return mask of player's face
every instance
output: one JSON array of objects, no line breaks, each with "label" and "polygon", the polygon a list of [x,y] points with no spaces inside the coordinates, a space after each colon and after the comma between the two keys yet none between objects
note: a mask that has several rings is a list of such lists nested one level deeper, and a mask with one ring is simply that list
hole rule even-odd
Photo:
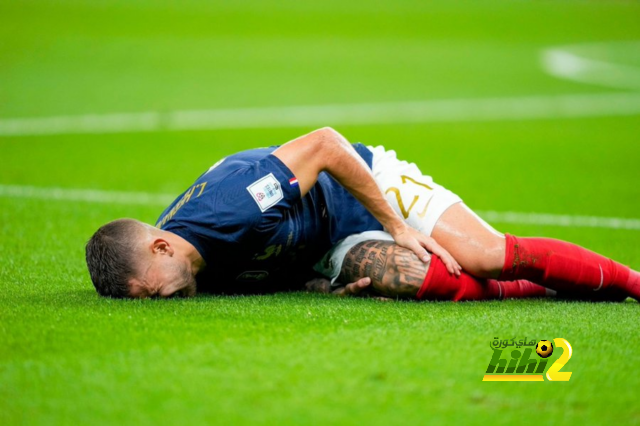
[{"label": "player's face", "polygon": [[133,279],[130,283],[130,293],[132,297],[137,298],[158,297],[163,298],[176,297],[193,297],[196,293],[196,280],[186,264],[177,262],[170,258],[164,258],[159,261],[152,262],[141,279]]}]

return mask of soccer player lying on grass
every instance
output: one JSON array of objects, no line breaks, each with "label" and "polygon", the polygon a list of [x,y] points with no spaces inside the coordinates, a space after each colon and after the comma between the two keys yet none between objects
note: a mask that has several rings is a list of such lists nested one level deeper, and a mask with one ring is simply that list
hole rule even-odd
[{"label": "soccer player lying on grass", "polygon": [[413,252],[421,262],[429,263],[429,274],[436,277],[434,285],[445,286],[449,280],[460,280],[461,270],[473,277],[503,281],[526,280],[560,292],[591,292],[602,298],[630,296],[640,300],[640,273],[607,258],[570,243],[544,238],[523,238],[499,234],[463,204],[458,196],[436,184],[413,164],[398,160],[393,151],[350,143],[332,128],[322,128],[278,147],[255,149],[232,155],[215,164],[165,210],[154,227],[129,219],[118,220],[102,226],[86,245],[86,259],[92,280],[99,294],[113,297],[192,296],[198,291],[220,293],[261,293],[289,289],[303,289],[314,266],[333,280],[340,272],[325,254],[342,250],[354,241],[368,238],[362,233],[385,230],[397,245]]}]

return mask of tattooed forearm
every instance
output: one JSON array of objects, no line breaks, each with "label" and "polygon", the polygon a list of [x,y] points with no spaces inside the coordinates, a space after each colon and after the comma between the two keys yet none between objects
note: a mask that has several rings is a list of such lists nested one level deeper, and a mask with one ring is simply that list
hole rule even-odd
[{"label": "tattooed forearm", "polygon": [[372,285],[376,292],[388,297],[409,298],[414,298],[422,285],[428,269],[428,265],[419,260],[413,252],[388,241],[371,241],[357,244],[346,254],[338,281],[342,283],[350,283],[365,277],[371,277]]}]

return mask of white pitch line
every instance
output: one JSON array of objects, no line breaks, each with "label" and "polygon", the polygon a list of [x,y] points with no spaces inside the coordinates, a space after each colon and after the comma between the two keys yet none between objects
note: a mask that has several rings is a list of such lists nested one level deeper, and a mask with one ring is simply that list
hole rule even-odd
[{"label": "white pitch line", "polygon": [[488,222],[539,225],[546,226],[575,227],[596,228],[634,230],[640,230],[640,219],[590,216],[565,215],[538,213],[510,212],[486,211],[476,211],[479,215]]},{"label": "white pitch line", "polygon": [[603,93],[548,96],[435,100],[378,103],[224,109],[177,111],[163,113],[157,112],[123,113],[96,115],[63,116],[39,118],[10,118],[0,119],[0,136],[16,136],[74,134],[98,134],[107,133],[197,130],[295,127],[300,126],[331,126],[349,124],[380,124],[446,122],[558,119],[603,116],[623,116],[640,114],[640,93]]},{"label": "white pitch line", "polygon": [[582,83],[621,89],[640,90],[640,67],[612,62],[594,58],[600,56],[607,56],[619,46],[624,46],[627,52],[635,52],[636,56],[640,57],[640,41],[623,41],[619,42],[591,43],[562,46],[546,49],[542,52],[542,61],[543,69],[548,73],[556,77]]},{"label": "white pitch line", "polygon": [[[65,201],[133,205],[167,206],[176,198],[173,194],[158,194],[142,192],[128,192],[82,189],[53,188],[15,185],[0,185],[0,197],[11,198],[20,198],[59,201]],[[563,215],[538,213],[485,211],[476,212],[489,222],[550,226],[636,230],[640,230],[640,219],[607,217]]]},{"label": "white pitch line", "polygon": [[131,192],[111,191],[88,189],[72,189],[52,187],[43,187],[12,185],[0,185],[0,197],[36,199],[58,201],[73,201],[95,203],[137,205],[150,205],[167,206],[177,197],[167,194],[157,194],[141,192]]}]

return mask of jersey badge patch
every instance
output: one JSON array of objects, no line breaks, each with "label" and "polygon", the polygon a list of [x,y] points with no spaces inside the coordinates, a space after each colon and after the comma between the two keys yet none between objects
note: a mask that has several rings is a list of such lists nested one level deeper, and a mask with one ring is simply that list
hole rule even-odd
[{"label": "jersey badge patch", "polygon": [[262,212],[264,212],[279,202],[284,197],[282,189],[280,184],[272,173],[260,179],[247,187],[247,189],[260,208]]}]

